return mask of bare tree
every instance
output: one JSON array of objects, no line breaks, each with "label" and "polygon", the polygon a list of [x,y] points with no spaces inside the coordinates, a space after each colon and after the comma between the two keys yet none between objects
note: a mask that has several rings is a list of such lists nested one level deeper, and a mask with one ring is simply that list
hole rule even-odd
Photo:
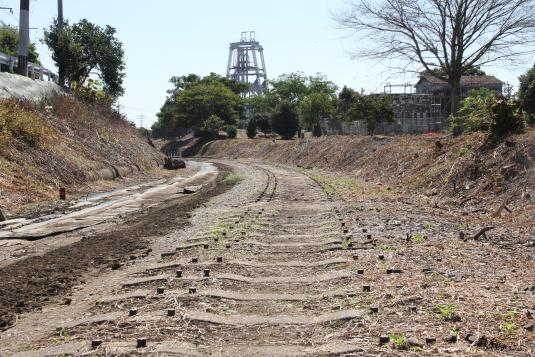
[{"label": "bare tree", "polygon": [[351,30],[367,39],[374,39],[372,48],[359,50],[357,55],[375,59],[399,59],[409,63],[420,63],[431,75],[448,82],[451,87],[452,114],[457,115],[461,93],[461,75],[473,67],[500,61],[515,61],[524,55],[535,52],[529,47],[535,43],[535,0],[361,0],[352,3],[348,10],[334,16],[341,28]]}]

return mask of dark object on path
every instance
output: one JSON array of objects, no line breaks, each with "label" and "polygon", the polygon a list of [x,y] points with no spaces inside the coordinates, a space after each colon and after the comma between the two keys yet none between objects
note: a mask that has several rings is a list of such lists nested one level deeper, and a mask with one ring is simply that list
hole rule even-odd
[{"label": "dark object on path", "polygon": [[164,168],[168,170],[176,170],[184,168],[186,168],[186,165],[184,161],[180,159],[167,157],[168,158],[165,158]]},{"label": "dark object on path", "polygon": [[7,219],[7,217],[5,213],[1,207],[0,210],[0,222],[6,221]]}]

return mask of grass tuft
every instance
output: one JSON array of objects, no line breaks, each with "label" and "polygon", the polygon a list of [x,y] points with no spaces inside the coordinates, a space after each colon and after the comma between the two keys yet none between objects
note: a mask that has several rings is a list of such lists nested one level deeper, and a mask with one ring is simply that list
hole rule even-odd
[{"label": "grass tuft", "polygon": [[223,182],[228,185],[233,185],[238,183],[243,180],[243,177],[238,173],[234,171],[233,171],[226,174],[223,179]]}]

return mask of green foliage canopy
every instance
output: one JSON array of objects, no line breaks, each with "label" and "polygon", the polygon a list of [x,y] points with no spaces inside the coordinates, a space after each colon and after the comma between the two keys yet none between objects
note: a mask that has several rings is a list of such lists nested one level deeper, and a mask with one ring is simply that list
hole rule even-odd
[{"label": "green foliage canopy", "polygon": [[338,96],[337,115],[339,120],[348,122],[357,121],[363,121],[370,135],[374,133],[379,124],[385,122],[390,123],[394,122],[394,113],[391,101],[388,96],[378,95],[374,96],[366,95],[362,92],[360,93],[348,87],[344,87]]},{"label": "green foliage canopy", "polygon": [[335,109],[334,99],[332,95],[322,92],[313,92],[303,99],[300,104],[299,109],[302,122],[306,128],[313,128],[319,125],[321,119],[329,117],[334,113]]},{"label": "green foliage canopy", "polygon": [[469,92],[469,96],[462,101],[459,113],[459,117],[453,117],[450,119],[454,128],[458,120],[462,121],[464,132],[489,131],[495,138],[499,138],[511,133],[523,131],[526,119],[519,102],[506,99],[500,94],[485,88],[480,88]]},{"label": "green foliage canopy", "polygon": [[257,126],[255,118],[251,118],[253,119],[250,119],[247,125],[246,130],[247,137],[251,139],[255,138],[257,134]]},{"label": "green foliage canopy", "polygon": [[216,115],[212,114],[207,119],[203,121],[201,125],[197,128],[196,135],[205,139],[214,139],[218,137],[220,129],[221,130],[225,124],[225,123],[221,118]]},{"label": "green foliage canopy", "polygon": [[243,103],[242,99],[238,94],[247,88],[241,84],[213,73],[203,78],[194,74],[172,77],[170,81],[174,87],[168,91],[169,95],[157,116],[158,120],[153,127],[154,137],[171,136],[178,135],[181,131],[198,130],[210,116],[215,115],[221,119],[226,126],[235,126]]},{"label": "green foliage canopy", "polygon": [[104,90],[110,97],[117,98],[124,93],[123,84],[125,73],[124,51],[121,43],[116,36],[116,29],[108,25],[104,28],[94,24],[85,19],[83,19],[72,25],[66,22],[61,30],[56,21],[46,30],[43,41],[51,50],[60,73],[60,83],[63,78],[80,85],[85,85],[91,76],[97,76],[100,80]]},{"label": "green foliage canopy", "polygon": [[526,73],[519,78],[520,83],[519,92],[519,97],[522,103],[524,111],[532,117],[532,122],[535,118],[535,65]]},{"label": "green foliage canopy", "polygon": [[271,121],[273,131],[281,136],[285,140],[291,139],[295,136],[297,132],[299,127],[299,123],[298,114],[293,104],[287,101],[284,101],[279,104],[276,111],[272,114]]},{"label": "green foliage canopy", "polygon": [[[11,56],[18,56],[19,46],[19,33],[17,28],[8,25],[0,22],[0,51],[7,54]],[[30,43],[28,49],[28,60],[33,63],[40,64],[39,60],[39,56],[36,50],[34,43]]]}]

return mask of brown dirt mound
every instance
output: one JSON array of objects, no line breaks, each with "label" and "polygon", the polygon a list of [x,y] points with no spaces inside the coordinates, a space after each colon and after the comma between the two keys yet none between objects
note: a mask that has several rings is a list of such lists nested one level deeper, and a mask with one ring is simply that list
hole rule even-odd
[{"label": "brown dirt mound", "polygon": [[532,204],[531,198],[535,193],[535,130],[531,129],[524,134],[512,136],[498,143],[490,144],[487,135],[480,133],[454,138],[450,136],[437,137],[415,136],[382,137],[336,136],[285,141],[266,139],[240,139],[216,141],[206,145],[200,150],[199,155],[220,158],[256,159],[274,163],[317,168],[354,175],[375,182],[403,189],[410,192],[451,199],[457,205],[476,200],[481,205],[495,205],[500,202]]},{"label": "brown dirt mound", "polygon": [[132,171],[147,170],[162,163],[162,156],[158,151],[150,146],[124,118],[104,107],[86,105],[69,96],[58,95],[37,104],[12,100],[0,100],[0,205],[10,209],[29,203],[56,198],[59,187],[67,187],[83,184],[98,178],[98,172],[103,169],[126,168]]}]

